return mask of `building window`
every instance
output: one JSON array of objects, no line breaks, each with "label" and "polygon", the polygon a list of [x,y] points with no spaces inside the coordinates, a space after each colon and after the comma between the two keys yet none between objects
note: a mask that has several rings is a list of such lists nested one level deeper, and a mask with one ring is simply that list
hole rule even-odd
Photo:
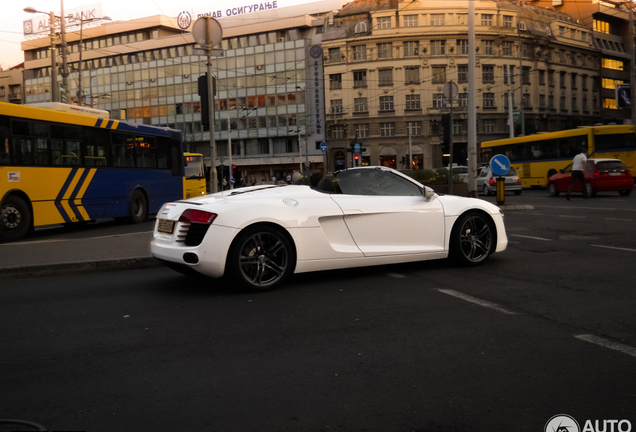
[{"label": "building window", "polygon": [[378,84],[382,86],[387,85],[393,85],[392,69],[379,69],[378,72]]},{"label": "building window", "polygon": [[530,67],[524,66],[522,70],[522,84],[525,85],[529,85],[531,84],[530,79]]},{"label": "building window", "polygon": [[554,86],[554,79],[555,71],[553,70],[548,70],[548,85],[553,86]]},{"label": "building window", "polygon": [[561,96],[560,99],[560,110],[562,111],[566,111],[567,109],[566,102],[566,98],[565,96]]},{"label": "building window", "polygon": [[566,73],[565,71],[561,71],[560,74],[560,87],[562,88],[566,88]]},{"label": "building window", "polygon": [[549,95],[548,98],[548,109],[553,110],[555,109],[554,102],[554,97],[553,95]]},{"label": "building window", "polygon": [[388,17],[378,17],[377,20],[377,28],[380,29],[387,29],[391,28],[391,18],[390,16]]},{"label": "building window", "polygon": [[493,14],[481,14],[481,25],[484,26],[492,26],[493,24]]},{"label": "building window", "polygon": [[356,60],[366,60],[366,46],[364,45],[359,45],[357,46],[353,46],[353,59]]},{"label": "building window", "polygon": [[511,41],[503,41],[502,46],[502,55],[507,56],[512,56],[512,52],[513,42]]},{"label": "building window", "polygon": [[588,76],[584,74],[581,78],[581,85],[583,90],[587,90],[588,89],[587,80]]},{"label": "building window", "polygon": [[495,97],[494,93],[483,93],[483,102],[482,104],[483,108],[494,108],[495,106]]},{"label": "building window", "polygon": [[584,112],[588,112],[589,111],[588,100],[585,96],[582,100],[582,109]]},{"label": "building window", "polygon": [[462,125],[463,121],[461,120],[454,120],[453,123],[453,134],[456,135],[460,135],[463,133],[463,129]]},{"label": "building window", "polygon": [[422,127],[422,122],[420,121],[411,121],[407,122],[407,132],[409,136],[419,136],[423,133],[421,133]]},{"label": "building window", "polygon": [[492,120],[482,120],[482,125],[483,133],[495,133],[495,120],[490,119]]},{"label": "building window", "polygon": [[417,27],[418,25],[418,15],[408,15],[404,16],[404,27]]},{"label": "building window", "polygon": [[545,95],[539,95],[539,108],[541,109],[545,109]]},{"label": "building window", "polygon": [[459,39],[461,40],[457,40],[457,42],[458,50],[461,55],[468,55],[468,40],[464,39]]},{"label": "building window", "polygon": [[610,34],[610,30],[609,23],[607,22],[594,19],[593,22],[593,30],[599,32],[603,33]]},{"label": "building window", "polygon": [[409,95],[406,95],[406,104],[405,106],[406,110],[419,110],[421,109],[420,100],[420,95],[418,94],[413,94]]},{"label": "building window", "polygon": [[468,66],[466,65],[458,65],[458,82],[467,82],[468,80]]},{"label": "building window", "polygon": [[381,44],[377,44],[378,56],[378,58],[392,58],[392,44],[390,43],[379,43]]},{"label": "building window", "polygon": [[539,75],[539,84],[541,85],[545,85],[545,70],[540,70],[538,71]]},{"label": "building window", "polygon": [[366,70],[363,70],[359,71],[354,71],[353,73],[354,83],[354,88],[359,87],[366,87],[367,85],[367,72]]},{"label": "building window", "polygon": [[355,130],[356,138],[368,138],[369,136],[369,125],[367,124],[359,124],[355,125]]},{"label": "building window", "polygon": [[393,96],[382,96],[379,98],[380,106],[380,111],[393,111],[394,109],[394,105]]},{"label": "building window", "polygon": [[362,98],[355,98],[354,101],[354,111],[358,113],[364,112],[368,112],[368,108],[367,99],[366,97]]},{"label": "building window", "polygon": [[343,112],[343,110],[342,99],[338,99],[334,100],[331,100],[331,113],[334,114],[338,114]]},{"label": "building window", "polygon": [[565,27],[563,26],[559,26],[559,36],[561,37],[565,37]]},{"label": "building window", "polygon": [[527,43],[523,43],[521,47],[522,53],[522,57],[527,57],[529,56],[530,48],[529,44]]},{"label": "building window", "polygon": [[355,33],[363,33],[367,32],[367,26],[366,22],[361,22],[357,24],[356,23],[355,30],[354,28]]},{"label": "building window", "polygon": [[430,17],[431,26],[443,26],[444,24],[444,14],[431,14]]},{"label": "building window", "polygon": [[602,58],[602,67],[607,69],[618,70],[622,71],[623,70],[623,62],[618,60],[610,59],[606,58]]},{"label": "building window", "polygon": [[446,106],[443,94],[441,93],[437,93],[432,95],[432,107],[436,109],[444,108]]},{"label": "building window", "polygon": [[490,83],[494,82],[494,65],[483,65],[482,68],[482,82],[486,83]]},{"label": "building window", "polygon": [[395,135],[395,123],[391,122],[388,122],[384,123],[380,123],[381,135],[383,137],[390,137]]},{"label": "building window", "polygon": [[445,40],[432,40],[431,43],[431,55],[445,55]]},{"label": "building window", "polygon": [[493,41],[491,40],[485,40],[484,43],[484,54],[487,55],[493,55]]},{"label": "building window", "polygon": [[576,95],[573,95],[571,99],[571,110],[574,111],[578,111],[578,101]]},{"label": "building window", "polygon": [[410,56],[418,56],[419,52],[419,42],[417,41],[407,41],[405,42],[404,43],[404,55],[405,57]]},{"label": "building window", "polygon": [[329,51],[329,59],[330,63],[340,62],[341,60],[341,55],[340,48],[330,48]]},{"label": "building window", "polygon": [[345,132],[344,125],[335,125],[331,127],[331,138],[334,139],[344,139],[345,137]]},{"label": "building window", "polygon": [[506,27],[512,27],[512,21],[513,17],[508,15],[504,15],[503,18],[503,26]]},{"label": "building window", "polygon": [[435,83],[445,83],[446,81],[446,70],[445,66],[433,66],[432,69],[432,82]]},{"label": "building window", "polygon": [[341,74],[330,74],[330,90],[338,90],[342,88],[342,81]]},{"label": "building window", "polygon": [[462,107],[467,107],[468,105],[468,93],[459,93],[458,95],[457,106]]},{"label": "building window", "polygon": [[577,89],[577,74],[575,73],[571,73],[571,89]]},{"label": "building window", "polygon": [[[509,106],[509,101],[508,94],[507,92],[504,96],[504,108],[507,110]],[[513,108],[516,108],[517,106],[516,101],[513,93],[512,98]]]},{"label": "building window", "polygon": [[419,73],[420,71],[419,66],[409,66],[405,67],[405,83],[408,84],[419,84],[420,82],[420,78]]}]

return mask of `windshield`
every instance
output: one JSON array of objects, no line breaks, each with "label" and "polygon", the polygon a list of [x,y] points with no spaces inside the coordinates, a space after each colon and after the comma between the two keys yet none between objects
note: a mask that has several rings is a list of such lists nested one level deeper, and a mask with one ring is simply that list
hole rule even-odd
[{"label": "windshield", "polygon": [[200,179],[205,177],[205,174],[202,156],[186,156],[185,159],[186,166],[185,167],[185,179]]}]

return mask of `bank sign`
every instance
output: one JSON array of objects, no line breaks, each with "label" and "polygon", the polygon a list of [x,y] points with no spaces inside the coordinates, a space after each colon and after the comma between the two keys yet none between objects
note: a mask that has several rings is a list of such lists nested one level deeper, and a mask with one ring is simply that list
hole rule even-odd
[{"label": "bank sign", "polygon": [[[65,10],[65,27],[66,32],[78,30],[83,19],[84,23],[83,28],[95,27],[103,22],[95,18],[103,17],[102,6],[100,3],[90,5],[72,9]],[[32,36],[43,36],[50,33],[50,28],[49,15],[38,15],[34,18],[23,21],[23,33],[25,37]],[[60,16],[60,12],[55,12],[56,16]],[[54,27],[60,27],[57,22]]]}]

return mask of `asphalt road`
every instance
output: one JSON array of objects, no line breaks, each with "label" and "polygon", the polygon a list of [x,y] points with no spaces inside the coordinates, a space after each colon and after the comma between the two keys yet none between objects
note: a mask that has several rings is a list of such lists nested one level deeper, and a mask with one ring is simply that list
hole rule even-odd
[{"label": "asphalt road", "polygon": [[[219,281],[188,277],[160,268],[28,279],[4,278],[0,291],[0,385],[0,417],[36,421],[52,430],[227,431],[541,431],[552,416],[563,413],[573,416],[583,429],[586,420],[626,420],[636,429],[636,327],[633,264],[636,253],[636,200],[608,194],[589,200],[546,197],[545,191],[526,191],[519,197],[507,196],[507,204],[531,204],[535,210],[505,212],[510,248],[477,268],[464,269],[443,261],[296,275],[286,287],[265,294],[234,293]],[[59,243],[72,248],[72,239]]]}]

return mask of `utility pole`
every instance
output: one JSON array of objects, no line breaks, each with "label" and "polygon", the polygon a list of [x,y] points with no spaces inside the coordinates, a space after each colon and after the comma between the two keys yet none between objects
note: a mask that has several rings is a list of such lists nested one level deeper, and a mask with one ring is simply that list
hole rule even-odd
[{"label": "utility pole", "polygon": [[61,41],[61,45],[60,49],[62,58],[62,91],[63,93],[60,98],[62,102],[66,103],[70,102],[68,91],[69,88],[68,83],[68,74],[67,55],[66,30],[65,24],[64,5],[64,1],[60,0],[61,5],[60,24]]},{"label": "utility pole", "polygon": [[629,42],[628,46],[630,50],[630,87],[631,119],[632,125],[636,125],[636,61],[635,53],[634,34],[634,22],[633,9],[634,5],[632,0],[628,0],[627,4],[629,9]]},{"label": "utility pole", "polygon": [[50,26],[51,48],[51,59],[52,63],[51,72],[51,102],[57,102],[57,72],[56,49],[56,43],[55,24],[56,18],[52,10],[49,15]]},{"label": "utility pole", "polygon": [[524,77],[523,71],[522,48],[523,46],[521,38],[519,41],[519,70],[520,78],[519,83],[520,93],[519,97],[520,105],[519,110],[520,108],[521,136],[525,136],[525,126],[523,96],[523,87],[524,81],[523,83]]},{"label": "utility pole", "polygon": [[509,86],[507,94],[508,102],[509,131],[509,137],[514,139],[514,129],[513,106],[513,98],[512,94],[513,90],[512,75],[512,65],[507,65],[507,69],[508,81]]},{"label": "utility pole", "polygon": [[467,146],[468,154],[468,182],[469,196],[477,198],[476,176],[477,166],[477,145],[476,124],[477,120],[476,115],[476,98],[475,75],[476,60],[475,57],[476,49],[475,26],[474,22],[475,16],[475,1],[468,1],[468,102],[468,142]]}]

